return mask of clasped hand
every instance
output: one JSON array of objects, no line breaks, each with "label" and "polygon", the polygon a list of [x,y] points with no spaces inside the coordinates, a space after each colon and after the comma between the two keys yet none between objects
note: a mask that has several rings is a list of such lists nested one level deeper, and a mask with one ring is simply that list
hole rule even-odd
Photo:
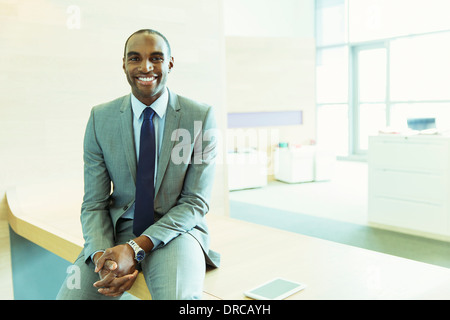
[{"label": "clasped hand", "polygon": [[136,268],[137,263],[134,257],[134,252],[130,246],[126,244],[122,244],[108,249],[102,254],[101,251],[94,256],[95,268],[95,272],[99,273],[100,280],[94,283],[94,287],[99,288],[98,292],[106,296],[114,297],[118,297],[131,288],[138,274],[138,270]]}]

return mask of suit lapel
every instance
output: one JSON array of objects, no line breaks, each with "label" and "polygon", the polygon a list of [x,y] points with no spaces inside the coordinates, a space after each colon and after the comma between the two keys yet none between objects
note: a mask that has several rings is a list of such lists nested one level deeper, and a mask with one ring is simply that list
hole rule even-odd
[{"label": "suit lapel", "polygon": [[122,105],[120,109],[120,127],[122,139],[123,149],[124,150],[128,165],[134,181],[136,182],[136,173],[137,163],[135,145],[134,141],[133,124],[133,115],[131,107],[131,98],[130,94],[125,96],[123,100]]},{"label": "suit lapel", "polygon": [[171,140],[172,133],[179,128],[180,116],[180,106],[176,95],[169,91],[169,96],[168,107],[167,107],[165,124],[161,149],[158,164],[155,191],[155,195],[157,195],[169,161],[171,156],[172,149],[175,142]]}]

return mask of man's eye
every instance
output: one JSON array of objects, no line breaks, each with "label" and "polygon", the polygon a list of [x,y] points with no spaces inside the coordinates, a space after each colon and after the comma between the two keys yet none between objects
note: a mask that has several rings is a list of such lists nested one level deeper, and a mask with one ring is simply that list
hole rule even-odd
[{"label": "man's eye", "polygon": [[152,57],[151,60],[153,62],[162,62],[163,60],[163,58],[161,57]]},{"label": "man's eye", "polygon": [[133,57],[129,58],[129,61],[137,61],[140,59],[137,57]]}]

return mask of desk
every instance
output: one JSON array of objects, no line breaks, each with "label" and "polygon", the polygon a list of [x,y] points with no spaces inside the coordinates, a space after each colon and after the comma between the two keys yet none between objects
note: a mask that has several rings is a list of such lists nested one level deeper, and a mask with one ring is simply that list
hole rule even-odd
[{"label": "desk", "polygon": [[[208,270],[205,278],[204,291],[204,299],[245,299],[244,291],[278,276],[305,283],[309,287],[293,295],[289,299],[450,299],[450,269],[375,252],[367,250],[259,225],[208,213],[207,218],[211,233],[211,247],[222,254],[222,260],[220,268]],[[69,261],[73,261],[80,251],[83,243],[79,219],[82,184],[72,183],[22,187],[7,191],[8,206],[6,206],[9,222],[13,230],[20,235]],[[142,276],[137,279],[130,293],[144,299],[150,297]]]}]

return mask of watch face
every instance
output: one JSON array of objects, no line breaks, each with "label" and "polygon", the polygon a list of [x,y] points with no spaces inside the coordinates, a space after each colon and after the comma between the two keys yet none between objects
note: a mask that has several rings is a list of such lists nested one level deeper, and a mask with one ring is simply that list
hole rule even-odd
[{"label": "watch face", "polygon": [[140,262],[144,259],[145,255],[145,251],[143,250],[139,250],[136,254],[136,259],[139,263]]}]

